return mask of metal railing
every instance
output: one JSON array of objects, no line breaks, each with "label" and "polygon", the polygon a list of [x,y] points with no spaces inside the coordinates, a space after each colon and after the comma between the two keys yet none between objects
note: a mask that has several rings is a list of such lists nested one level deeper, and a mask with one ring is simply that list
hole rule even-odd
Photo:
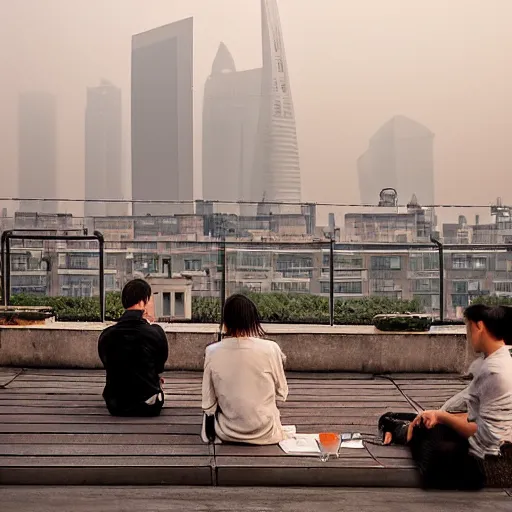
[{"label": "metal railing", "polygon": [[[196,242],[168,240],[162,237],[142,240],[100,240],[101,232],[90,235],[74,235],[42,234],[22,230],[4,232],[2,236],[2,303],[8,305],[11,295],[13,254],[20,256],[26,248],[23,244],[35,240],[46,242],[63,241],[65,247],[43,247],[41,259],[50,250],[64,257],[58,271],[65,276],[92,281],[94,272],[99,277],[98,290],[92,285],[87,289],[100,295],[101,319],[105,319],[105,275],[110,279],[108,289],[119,291],[126,282],[134,277],[179,275],[189,277],[193,283],[193,295],[197,297],[215,297],[223,307],[227,296],[235,292],[278,293],[286,295],[317,295],[328,299],[328,311],[318,322],[336,323],[336,304],[341,300],[374,296],[421,300],[426,312],[442,322],[457,316],[457,311],[479,296],[494,293],[507,295],[508,281],[501,276],[511,274],[509,296],[512,296],[512,244],[484,245],[445,245],[434,238],[430,244],[339,243],[331,239],[319,242],[247,241],[213,240]],[[17,279],[30,274],[18,269],[13,275]],[[93,241],[100,243],[100,252],[89,244]],[[55,253],[51,261],[61,261]]]}]

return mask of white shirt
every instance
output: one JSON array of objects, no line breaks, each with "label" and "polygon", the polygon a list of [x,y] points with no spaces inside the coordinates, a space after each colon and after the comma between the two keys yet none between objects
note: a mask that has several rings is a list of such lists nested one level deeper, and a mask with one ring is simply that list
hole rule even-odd
[{"label": "white shirt", "polygon": [[512,442],[512,360],[508,346],[504,346],[486,358],[474,378],[468,389],[468,421],[477,423],[477,433],[469,439],[470,453],[482,459],[487,455],[499,455],[502,442]]},{"label": "white shirt", "polygon": [[285,438],[276,401],[285,401],[288,394],[288,388],[283,366],[284,356],[280,348],[275,342],[258,338],[229,338],[209,346],[206,351],[202,390],[202,407],[206,414],[211,415],[217,413],[215,424],[216,434],[222,440],[228,442],[241,442],[262,445],[278,443]]}]

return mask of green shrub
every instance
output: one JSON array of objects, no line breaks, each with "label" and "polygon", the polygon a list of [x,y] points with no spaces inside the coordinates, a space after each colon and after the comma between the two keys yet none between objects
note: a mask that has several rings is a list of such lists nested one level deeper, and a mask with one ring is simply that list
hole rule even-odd
[{"label": "green shrub", "polygon": [[485,295],[487,296],[482,296],[472,300],[472,304],[482,304],[490,306],[496,306],[500,305],[507,306],[512,306],[512,297],[505,297],[490,295]]},{"label": "green shrub", "polygon": [[345,325],[372,325],[374,316],[381,314],[390,314],[421,313],[421,304],[416,300],[408,300],[394,299],[386,297],[365,297],[360,299],[355,299],[341,300],[336,302],[334,310],[334,319],[336,324]]},{"label": "green shrub", "polygon": [[[93,322],[100,320],[100,307],[98,298],[66,297],[61,296],[52,297],[18,294],[11,297],[11,304],[17,306],[48,306],[52,308],[58,321]],[[120,293],[114,292],[110,292],[106,294],[106,308],[105,312],[106,320],[113,321],[117,320],[122,315],[123,311]]]},{"label": "green shrub", "polygon": [[[263,322],[268,323],[300,323],[327,324],[329,320],[329,298],[312,295],[272,293],[249,293],[245,294],[255,302]],[[338,300],[335,304],[334,311],[334,319],[336,324],[343,325],[372,325],[374,317],[378,314],[411,313],[421,313],[421,308],[419,302],[415,300],[408,301],[383,297],[367,297],[359,299]],[[218,323],[220,319],[220,300],[216,298],[194,298],[192,320],[201,323]]]},{"label": "green shrub", "polygon": [[[245,293],[255,302],[264,323],[298,323],[325,324],[329,323],[329,298],[306,294],[256,293]],[[378,314],[415,313],[421,312],[418,301],[408,301],[379,297],[368,297],[359,299],[341,300],[336,301],[334,311],[335,324],[372,325],[373,318]],[[99,298],[55,297],[46,297],[27,295],[14,295],[11,300],[12,305],[23,306],[48,306],[53,308],[58,321],[100,321]],[[194,297],[192,303],[192,321],[199,323],[218,323],[220,319],[220,299],[212,297]],[[116,321],[123,313],[120,293],[106,293],[106,320]]]},{"label": "green shrub", "polygon": [[219,298],[207,297],[199,297],[193,298],[192,305],[192,321],[198,323],[219,323],[220,321],[221,302]]},{"label": "green shrub", "polygon": [[393,314],[389,315],[376,315],[373,320],[373,323],[376,328],[382,331],[394,331],[417,332],[422,332],[429,331],[432,324],[432,319],[429,315],[411,314]]}]

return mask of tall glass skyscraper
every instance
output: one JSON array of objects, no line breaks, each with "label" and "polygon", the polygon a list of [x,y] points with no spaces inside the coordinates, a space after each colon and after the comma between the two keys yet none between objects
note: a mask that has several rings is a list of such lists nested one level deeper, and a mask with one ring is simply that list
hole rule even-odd
[{"label": "tall glass skyscraper", "polygon": [[[98,86],[88,88],[85,121],[85,199],[90,200],[123,199],[124,179],[122,165],[122,111],[121,90],[108,82],[104,81]],[[85,216],[127,215],[127,203],[86,202],[84,209]]]},{"label": "tall glass skyscraper", "polygon": [[132,196],[133,200],[190,201],[186,205],[173,206],[160,203],[138,202],[133,205],[134,215],[183,213],[193,209],[193,20],[189,18],[133,36],[132,43],[132,86],[131,109],[132,155]]},{"label": "tall glass skyscraper", "polygon": [[31,92],[22,94],[19,98],[18,111],[19,120],[18,127],[18,163],[19,195],[22,200],[19,207],[20,211],[36,213],[57,213],[57,204],[52,201],[27,201],[27,199],[52,199],[57,197],[57,114],[56,99],[53,95],[43,92]]},{"label": "tall glass skyscraper", "polygon": [[253,187],[260,196],[260,200],[272,202],[301,202],[301,186],[300,163],[294,111],[284,43],[281,28],[279,13],[276,0],[261,0],[263,68],[259,125]]},{"label": "tall glass skyscraper", "polygon": [[254,167],[254,161],[261,101],[261,68],[237,72],[233,57],[225,45],[221,43],[212,67],[212,72],[205,85],[203,111],[203,162],[202,166],[203,176],[203,199],[219,201],[257,201],[261,199],[253,193],[252,175]]},{"label": "tall glass skyscraper", "polygon": [[[294,112],[284,46],[276,0],[261,0],[262,42],[263,68],[237,72],[233,57],[222,43],[212,67],[212,72],[206,84],[203,117],[203,199],[262,202],[286,202],[299,203],[301,199],[301,185],[299,155]],[[263,210],[284,211],[275,207],[266,206]]]},{"label": "tall glass skyscraper", "polygon": [[381,127],[370,140],[369,149],[358,159],[358,169],[361,199],[364,204],[377,204],[379,200],[379,194],[382,189],[390,187],[396,189],[400,204],[407,204],[415,194],[420,205],[434,205],[434,134],[426,127],[415,121],[404,116],[395,116]]}]

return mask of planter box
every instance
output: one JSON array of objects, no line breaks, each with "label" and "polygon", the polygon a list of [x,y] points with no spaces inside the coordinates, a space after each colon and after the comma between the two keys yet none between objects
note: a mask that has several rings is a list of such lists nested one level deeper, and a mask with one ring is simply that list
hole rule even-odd
[{"label": "planter box", "polygon": [[429,315],[413,314],[394,314],[392,315],[376,315],[373,320],[373,324],[378,330],[386,332],[428,332],[432,324],[432,319]]},{"label": "planter box", "polygon": [[20,326],[43,325],[54,320],[54,314],[52,308],[46,307],[32,307],[0,306],[0,325],[11,326]]}]

